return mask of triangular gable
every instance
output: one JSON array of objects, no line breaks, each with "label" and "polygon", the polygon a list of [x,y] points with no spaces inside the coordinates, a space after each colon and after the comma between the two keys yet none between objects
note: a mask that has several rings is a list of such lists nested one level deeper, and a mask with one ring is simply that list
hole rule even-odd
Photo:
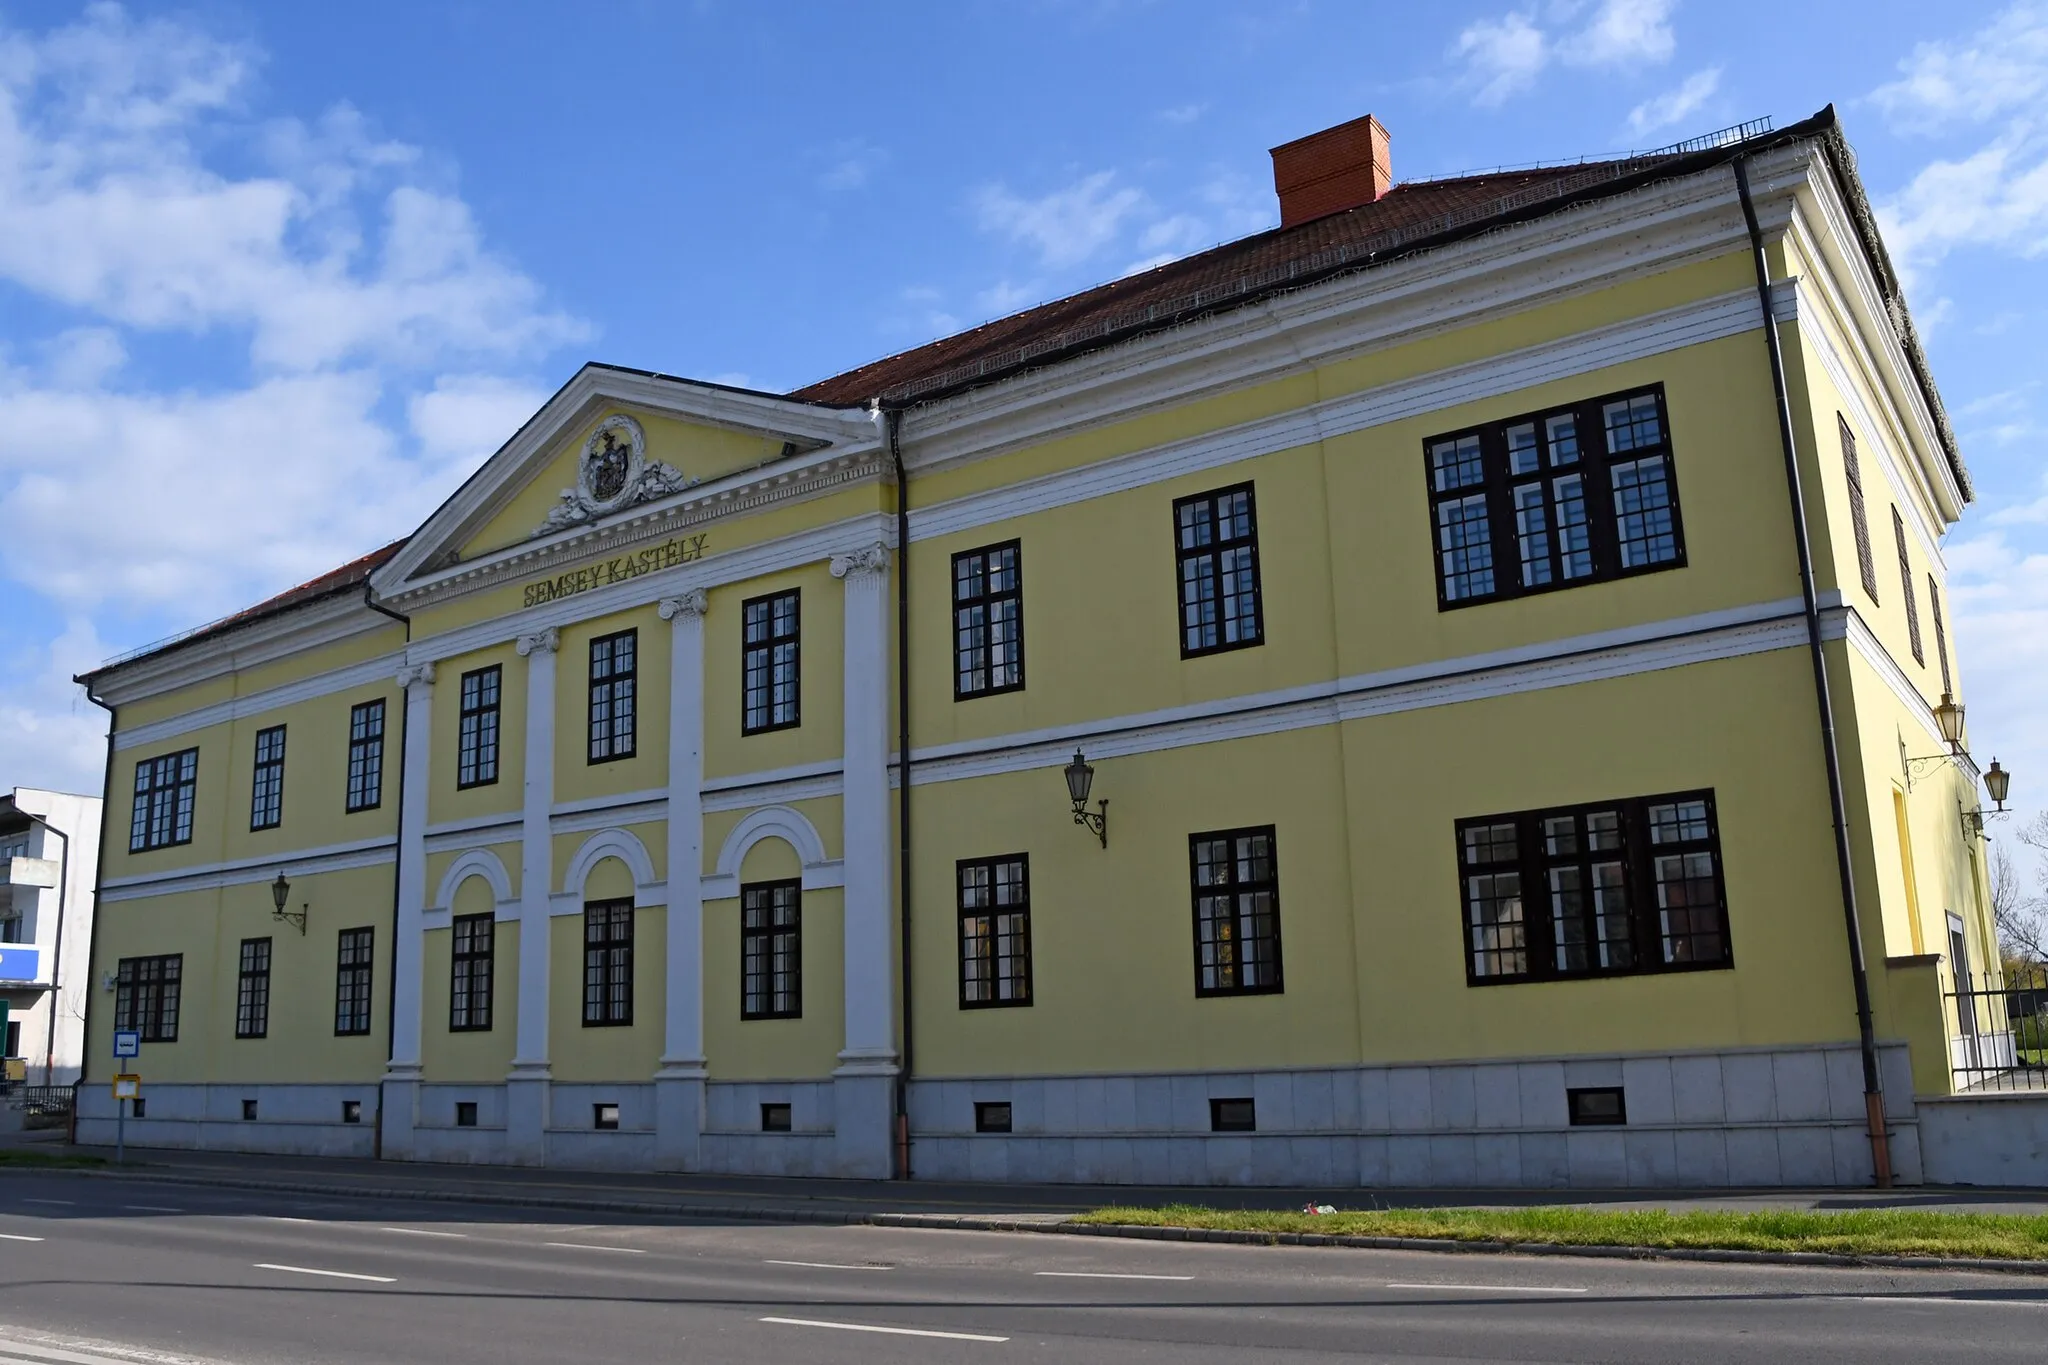
[{"label": "triangular gable", "polygon": [[800,465],[826,451],[875,447],[877,427],[867,411],[792,401],[778,396],[588,363],[423,524],[401,551],[374,573],[377,594],[391,596],[454,567],[498,557],[645,511],[651,504],[788,463]]}]

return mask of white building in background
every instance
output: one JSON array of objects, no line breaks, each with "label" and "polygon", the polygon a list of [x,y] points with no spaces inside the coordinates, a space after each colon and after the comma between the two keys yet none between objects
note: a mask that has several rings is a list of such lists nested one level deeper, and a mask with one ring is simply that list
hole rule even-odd
[{"label": "white building in background", "polygon": [[0,997],[8,1006],[4,1043],[9,1076],[20,1074],[31,1084],[68,1084],[80,1076],[102,805],[100,798],[22,787],[0,797]]}]

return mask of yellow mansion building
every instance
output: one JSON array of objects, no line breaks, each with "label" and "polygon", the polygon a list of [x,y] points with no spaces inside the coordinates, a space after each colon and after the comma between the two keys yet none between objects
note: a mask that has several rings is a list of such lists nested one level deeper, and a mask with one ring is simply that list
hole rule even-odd
[{"label": "yellow mansion building", "polygon": [[1977,766],[1938,726],[1943,694],[1963,695],[1944,632],[1942,538],[1971,489],[1833,112],[1621,160],[1393,184],[1384,129],[1367,118],[1274,150],[1282,226],[781,395],[587,364],[412,535],[326,577],[81,679],[113,716],[81,1140],[112,1141],[115,1032],[139,1034],[134,1144],[659,1170],[1109,1182],[1497,1185],[1855,1184],[1925,1176],[1927,1117],[1953,1098],[1951,980],[1996,962],[1982,874]]}]

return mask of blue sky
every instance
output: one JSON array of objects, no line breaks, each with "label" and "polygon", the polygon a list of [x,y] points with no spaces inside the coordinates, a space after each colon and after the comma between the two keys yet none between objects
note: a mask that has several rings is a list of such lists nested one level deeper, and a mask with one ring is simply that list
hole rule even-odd
[{"label": "blue sky", "polygon": [[1947,544],[1956,632],[1977,750],[2004,759],[2022,807],[2048,805],[2048,492],[2040,338],[2048,305],[2048,6],[1538,0],[1534,3],[955,3],[920,5],[677,3],[66,4],[0,1],[0,601],[0,783],[99,788],[103,725],[67,678],[110,654],[237,608],[406,532],[586,358],[774,389],[791,387],[974,322],[1272,224],[1269,146],[1371,111],[1391,129],[1397,179],[1656,146],[1762,115],[1788,122],[1836,102],[1891,240],[1982,496]]}]

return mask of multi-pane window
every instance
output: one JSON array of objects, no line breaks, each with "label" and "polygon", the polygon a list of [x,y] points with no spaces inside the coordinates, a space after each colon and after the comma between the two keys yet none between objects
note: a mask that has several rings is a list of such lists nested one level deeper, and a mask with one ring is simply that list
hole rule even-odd
[{"label": "multi-pane window", "polygon": [[381,784],[386,706],[385,700],[380,698],[351,707],[347,770],[346,809],[350,813],[377,808],[381,803]]},{"label": "multi-pane window", "polygon": [[1684,549],[1662,389],[1652,388],[1519,417],[1425,441],[1440,608],[1496,600],[1684,564]]},{"label": "multi-pane window", "polygon": [[1021,593],[1020,542],[1015,541],[953,555],[956,700],[1021,689],[1024,684]]},{"label": "multi-pane window", "polygon": [[492,1026],[493,981],[495,916],[492,912],[454,917],[452,921],[450,1005],[449,1027],[451,1031],[488,1031]]},{"label": "multi-pane window", "polygon": [[198,749],[193,748],[136,763],[131,830],[130,853],[191,842]]},{"label": "multi-pane window", "polygon": [[286,730],[283,725],[259,730],[255,738],[254,762],[250,827],[252,831],[276,827],[281,823]]},{"label": "multi-pane window", "polygon": [[1003,857],[960,861],[957,865],[960,956],[960,1007],[965,1008],[1030,1005],[1031,1001],[1031,948],[1028,855],[1016,854]]},{"label": "multi-pane window", "polygon": [[272,938],[264,937],[242,940],[240,947],[235,1037],[240,1038],[261,1038],[266,1037],[270,989]]},{"label": "multi-pane window", "polygon": [[741,1019],[798,1018],[802,1013],[801,883],[798,879],[742,885],[741,894]]},{"label": "multi-pane window", "polygon": [[631,1025],[633,1018],[633,902],[629,898],[586,903],[584,919],[584,1001],[583,1022],[586,1027]]},{"label": "multi-pane window", "polygon": [[143,1042],[176,1042],[178,1033],[182,970],[182,954],[119,959],[117,967],[114,1027],[118,1030],[137,1030]]},{"label": "multi-pane window", "polygon": [[1844,416],[1838,412],[1838,431],[1848,490],[1853,534],[1863,588],[1873,603],[1878,600],[1877,577],[1867,521],[1866,504],[1855,437]]},{"label": "multi-pane window", "polygon": [[1699,792],[1487,817],[1459,822],[1457,832],[1468,978],[1472,984],[1731,966],[1713,793]]},{"label": "multi-pane window", "polygon": [[498,779],[502,669],[499,664],[462,674],[460,681],[460,703],[458,737],[458,788],[467,788],[495,783]]},{"label": "multi-pane window", "polygon": [[340,931],[338,942],[335,1017],[335,1033],[339,1036],[368,1034],[371,1030],[371,1006],[374,928],[365,926]]},{"label": "multi-pane window", "polygon": [[1197,995],[1270,993],[1282,990],[1281,952],[1275,833],[1272,826],[1190,835],[1191,878],[1193,892]]},{"label": "multi-pane window", "polygon": [[1910,648],[1916,662],[1924,666],[1925,660],[1906,531],[1899,511],[1895,505],[1891,508]]},{"label": "multi-pane window", "polygon": [[1939,585],[1931,573],[1928,577],[1928,589],[1931,621],[1934,629],[1937,656],[1939,661],[1943,694],[1952,693],[1953,689]]},{"label": "multi-pane window", "polygon": [[629,630],[593,639],[590,643],[588,761],[594,763],[630,757],[636,752],[637,630]]},{"label": "multi-pane window", "polygon": [[1181,654],[1185,658],[1260,644],[1263,637],[1255,503],[1251,483],[1175,500],[1173,507],[1180,602]]},{"label": "multi-pane window", "polygon": [[800,723],[799,590],[791,590],[743,602],[743,734],[752,734],[793,727]]}]

